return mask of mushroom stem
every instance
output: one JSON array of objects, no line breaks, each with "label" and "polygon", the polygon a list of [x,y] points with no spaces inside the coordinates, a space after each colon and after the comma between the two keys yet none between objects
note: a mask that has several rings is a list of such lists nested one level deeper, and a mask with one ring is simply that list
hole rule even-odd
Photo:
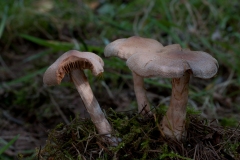
[{"label": "mushroom stem", "polygon": [[94,95],[88,82],[87,78],[82,70],[77,69],[72,71],[71,74],[72,81],[73,81],[81,97],[86,108],[86,109],[90,115],[92,121],[96,127],[99,134],[107,134],[111,133],[112,129],[111,126],[105,117],[105,116],[101,109],[99,104]]},{"label": "mushroom stem", "polygon": [[146,95],[146,91],[144,87],[144,78],[143,78],[135,73],[136,72],[132,72],[133,77],[134,89],[134,93],[135,91],[138,107],[138,112],[144,115],[149,114],[151,114],[149,101],[148,100]]},{"label": "mushroom stem", "polygon": [[169,107],[166,114],[163,118],[162,122],[163,131],[166,136],[179,140],[183,137],[184,137],[185,126],[186,112],[186,108],[188,100],[188,87],[190,76],[190,74],[187,70],[181,78],[173,78],[172,81],[172,93]]}]

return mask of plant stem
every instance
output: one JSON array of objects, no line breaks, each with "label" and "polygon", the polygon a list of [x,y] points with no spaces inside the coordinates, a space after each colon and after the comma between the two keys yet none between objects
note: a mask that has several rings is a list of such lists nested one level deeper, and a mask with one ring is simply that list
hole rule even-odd
[{"label": "plant stem", "polygon": [[136,96],[138,107],[138,112],[144,115],[149,114],[151,114],[150,109],[150,105],[146,95],[146,91],[144,87],[144,78],[140,76],[133,72],[132,71],[133,79],[134,87],[134,91]]},{"label": "plant stem", "polygon": [[112,130],[112,128],[111,126],[105,117],[104,113],[102,111],[98,102],[95,97],[89,84],[87,78],[82,70],[73,70],[71,73],[71,77],[81,97],[86,108],[86,109],[90,115],[92,121],[96,127],[99,134],[110,134]]},{"label": "plant stem", "polygon": [[163,118],[162,123],[161,121],[164,134],[169,137],[178,139],[179,140],[183,137],[184,137],[185,126],[186,112],[186,108],[188,100],[188,87],[190,76],[190,74],[187,70],[181,78],[173,78],[172,81],[172,93],[170,103],[170,105],[166,114]]}]

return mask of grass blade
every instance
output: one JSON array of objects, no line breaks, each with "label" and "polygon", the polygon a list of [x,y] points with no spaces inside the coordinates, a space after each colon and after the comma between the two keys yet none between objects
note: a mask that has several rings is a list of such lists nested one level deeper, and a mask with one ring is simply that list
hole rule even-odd
[{"label": "grass blade", "polygon": [[[214,47],[212,47],[212,46],[208,40],[209,39],[207,39],[203,37],[199,37],[199,38],[203,45],[207,48],[218,57],[222,60],[224,61],[224,60],[228,59],[227,55],[222,52],[218,50]],[[225,61],[227,62],[225,63],[229,63],[229,65],[231,65],[230,62]]]},{"label": "grass blade", "polygon": [[54,50],[50,49],[48,50],[46,50],[41,52],[28,57],[22,61],[24,63],[35,60],[44,56],[51,53],[54,53]]},{"label": "grass blade", "polygon": [[7,18],[7,14],[8,8],[6,5],[4,12],[3,17],[2,15],[2,20],[0,26],[0,40],[3,33],[5,26]]},{"label": "grass blade", "polygon": [[13,80],[9,82],[3,83],[5,84],[0,85],[0,89],[1,89],[5,86],[9,86],[7,87],[14,85],[24,82],[28,81],[29,80],[39,74],[43,73],[47,68],[46,66],[45,68],[43,68],[35,72],[31,73],[30,73],[27,75]]},{"label": "grass blade", "polygon": [[[32,42],[37,44],[43,46],[54,49],[56,51],[67,51],[73,49],[75,49],[75,46],[76,44],[68,42],[64,42],[48,40],[41,39],[36,37],[24,34],[20,34],[20,38],[21,37]],[[99,52],[103,52],[103,48],[102,47],[86,45],[85,43],[85,45],[81,44],[77,44],[80,46],[80,51],[82,48],[87,49],[86,51],[90,52],[95,51]]]},{"label": "grass blade", "polygon": [[9,142],[4,146],[1,148],[0,149],[0,155],[6,151],[19,137],[19,135],[16,136]]},{"label": "grass blade", "polygon": [[74,48],[74,44],[72,43],[62,42],[56,41],[44,40],[39,38],[24,34],[20,34],[20,38],[21,37],[32,42],[40,45],[43,46],[51,48],[58,50],[69,50]]},{"label": "grass blade", "polygon": [[158,2],[161,2],[161,6],[160,4],[161,10],[164,10],[165,13],[168,20],[168,21],[172,21],[172,17],[169,10],[168,4],[165,3],[168,2],[163,0]]},{"label": "grass blade", "polygon": [[172,23],[167,23],[164,21],[158,21],[154,19],[150,20],[152,21],[152,23],[156,25],[162,30],[169,34],[175,42],[180,44],[181,46],[185,48],[186,46],[186,44],[178,37],[179,36],[173,33],[175,32],[172,32],[172,28],[175,27],[176,27],[178,26]]}]

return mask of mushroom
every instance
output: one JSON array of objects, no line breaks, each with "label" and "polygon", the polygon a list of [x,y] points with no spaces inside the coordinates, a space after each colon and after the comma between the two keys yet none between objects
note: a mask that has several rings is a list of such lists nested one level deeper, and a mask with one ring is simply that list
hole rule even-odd
[{"label": "mushroom", "polygon": [[105,117],[105,116],[100,107],[98,102],[95,97],[88,82],[87,78],[84,73],[83,69],[90,69],[93,75],[97,76],[102,74],[104,70],[103,69],[104,63],[102,59],[94,53],[88,52],[81,52],[74,50],[70,50],[61,56],[48,68],[44,74],[43,80],[44,84],[49,85],[56,85],[60,84],[65,75],[65,74],[69,74],[74,84],[82,99],[87,111],[90,115],[92,121],[96,127],[99,134],[103,134],[109,137],[112,130],[111,126]]},{"label": "mushroom", "polygon": [[[138,37],[139,36],[135,36],[128,38],[124,38],[116,40],[107,45],[104,50],[104,54],[106,57],[115,56],[120,58],[126,61],[128,58],[137,53],[146,53],[144,54],[154,53],[161,50],[163,48],[162,44],[157,41],[153,39]],[[147,98],[146,93],[146,91],[144,87],[144,78],[135,73],[137,72],[132,71],[134,87],[134,91],[136,96],[138,107],[138,112],[144,115],[146,114],[150,114],[150,105]]]},{"label": "mushroom", "polygon": [[217,72],[218,68],[218,64],[217,60],[207,53],[200,51],[192,51],[184,49],[181,49],[181,47],[176,45],[170,45],[163,48],[160,52],[156,53],[151,53],[146,56],[146,53],[141,53],[135,54],[128,59],[127,62],[128,67],[139,75],[143,77],[155,77],[157,76],[165,78],[172,78],[172,91],[170,103],[168,110],[161,123],[164,135],[169,136],[167,137],[175,138],[179,140],[184,137],[185,127],[186,113],[186,109],[188,98],[188,87],[189,83],[190,75],[201,78],[206,79],[213,77]]}]

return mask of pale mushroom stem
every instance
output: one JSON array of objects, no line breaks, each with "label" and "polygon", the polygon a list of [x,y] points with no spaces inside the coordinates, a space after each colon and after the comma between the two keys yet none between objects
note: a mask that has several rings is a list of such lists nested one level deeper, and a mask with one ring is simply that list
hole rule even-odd
[{"label": "pale mushroom stem", "polygon": [[135,73],[133,72],[132,71],[133,79],[134,87],[134,91],[136,96],[138,107],[138,112],[142,114],[142,115],[151,114],[149,101],[148,100],[146,95],[146,91],[144,87],[144,78],[143,78]]},{"label": "pale mushroom stem", "polygon": [[86,108],[86,109],[90,115],[92,121],[96,127],[99,134],[106,134],[109,136],[112,130],[111,126],[105,117],[105,116],[101,109],[99,104],[94,95],[86,77],[83,71],[78,69],[79,70],[73,70],[71,73],[71,77],[79,93]]},{"label": "pale mushroom stem", "polygon": [[185,136],[184,134],[185,130],[186,110],[188,99],[188,88],[190,76],[190,74],[187,70],[181,78],[173,78],[172,81],[172,93],[170,103],[170,105],[165,116],[163,117],[162,124],[163,133],[167,136],[179,140]]}]

